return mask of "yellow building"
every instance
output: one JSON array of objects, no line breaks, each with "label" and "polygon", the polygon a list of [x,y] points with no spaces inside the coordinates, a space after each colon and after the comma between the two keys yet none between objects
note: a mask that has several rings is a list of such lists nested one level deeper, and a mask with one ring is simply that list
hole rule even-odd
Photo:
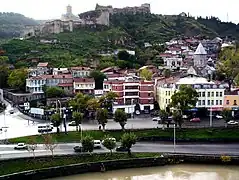
[{"label": "yellow building", "polygon": [[224,101],[223,108],[226,109],[231,109],[229,110],[238,109],[239,107],[239,89],[238,89],[236,90],[235,90],[231,92],[226,92],[224,97]]}]

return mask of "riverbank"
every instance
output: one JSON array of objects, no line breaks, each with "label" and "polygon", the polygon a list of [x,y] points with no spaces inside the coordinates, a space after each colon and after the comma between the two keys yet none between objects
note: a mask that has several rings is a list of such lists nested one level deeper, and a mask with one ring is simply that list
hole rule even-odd
[{"label": "riverbank", "polygon": [[74,155],[47,157],[25,158],[5,160],[1,161],[0,166],[0,180],[31,179],[37,180],[71,175],[92,172],[100,172],[129,168],[133,168],[148,167],[169,165],[182,163],[189,164],[206,164],[229,165],[239,165],[239,157],[233,156],[211,155],[182,154],[172,154],[164,155],[157,153],[133,153],[131,157],[127,154],[121,153],[115,153],[112,155],[108,154],[96,154]]},{"label": "riverbank", "polygon": [[[206,129],[186,129],[176,130],[176,140],[179,142],[215,142],[226,143],[239,142],[239,128],[208,128]],[[158,129],[133,129],[131,130],[127,130],[124,132],[121,130],[109,130],[104,132],[97,130],[93,130],[83,131],[83,136],[87,135],[91,136],[95,139],[103,139],[105,135],[110,135],[108,136],[114,137],[119,141],[122,135],[126,132],[131,132],[135,133],[139,141],[173,141],[173,129],[164,129],[166,130]],[[62,133],[58,134],[54,133],[52,135],[55,141],[60,142],[66,143],[79,142],[81,141],[81,132],[68,132],[68,134]],[[31,137],[35,138],[37,143],[44,143],[44,139],[40,134],[35,136],[29,136],[10,139],[9,140],[10,143],[14,143],[23,142],[27,143]]]}]

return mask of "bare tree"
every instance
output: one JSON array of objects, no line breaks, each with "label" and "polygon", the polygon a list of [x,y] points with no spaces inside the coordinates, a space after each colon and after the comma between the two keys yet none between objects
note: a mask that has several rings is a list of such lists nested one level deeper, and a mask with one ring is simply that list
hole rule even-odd
[{"label": "bare tree", "polygon": [[37,148],[37,143],[35,138],[33,137],[31,137],[28,143],[27,148],[27,149],[29,152],[30,154],[32,152],[35,160],[35,151]]},{"label": "bare tree", "polygon": [[52,137],[50,134],[45,135],[43,136],[44,140],[44,142],[46,150],[50,150],[52,155],[52,157],[54,157],[54,153],[53,155],[55,149],[57,146],[56,142]]}]

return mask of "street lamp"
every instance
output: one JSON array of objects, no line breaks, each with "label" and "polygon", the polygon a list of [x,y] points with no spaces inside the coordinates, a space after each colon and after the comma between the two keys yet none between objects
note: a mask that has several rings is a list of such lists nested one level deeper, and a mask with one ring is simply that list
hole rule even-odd
[{"label": "street lamp", "polygon": [[174,124],[174,139],[173,144],[174,152],[175,154],[176,146],[176,131],[175,122]]}]

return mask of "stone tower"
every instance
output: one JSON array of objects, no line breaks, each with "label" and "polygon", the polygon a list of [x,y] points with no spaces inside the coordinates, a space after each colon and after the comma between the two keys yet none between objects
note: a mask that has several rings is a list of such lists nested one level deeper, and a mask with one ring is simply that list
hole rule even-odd
[{"label": "stone tower", "polygon": [[201,43],[200,43],[197,48],[194,54],[194,66],[200,68],[205,67],[207,64],[207,53],[205,49]]},{"label": "stone tower", "polygon": [[72,10],[72,6],[70,5],[68,5],[66,9],[66,14],[71,15],[73,15]]}]

